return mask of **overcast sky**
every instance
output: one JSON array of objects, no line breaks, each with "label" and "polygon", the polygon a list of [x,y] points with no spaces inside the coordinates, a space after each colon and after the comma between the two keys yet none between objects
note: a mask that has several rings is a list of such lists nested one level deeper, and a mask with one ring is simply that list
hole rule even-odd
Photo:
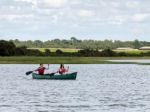
[{"label": "overcast sky", "polygon": [[136,39],[150,41],[150,0],[0,0],[0,39],[13,39],[17,38],[21,40],[27,40],[31,39],[34,40],[38,39],[43,40],[47,40],[57,38],[64,39],[68,39],[73,36],[79,39],[95,39],[102,40],[106,39],[119,40],[132,40]]}]

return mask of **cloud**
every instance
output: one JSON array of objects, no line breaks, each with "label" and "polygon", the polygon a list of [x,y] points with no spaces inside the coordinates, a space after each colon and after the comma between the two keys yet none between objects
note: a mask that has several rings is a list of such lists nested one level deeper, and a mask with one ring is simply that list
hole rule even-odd
[{"label": "cloud", "polygon": [[89,17],[94,15],[93,11],[89,10],[82,10],[84,9],[78,11],[78,15],[84,17]]},{"label": "cloud", "polygon": [[127,17],[126,16],[122,16],[121,14],[121,16],[117,15],[115,16],[113,16],[106,19],[109,24],[120,25],[126,22],[127,21]]},{"label": "cloud", "polygon": [[[137,26],[138,23],[139,27],[140,27],[144,24],[150,24],[150,10],[149,3],[150,5],[150,0],[0,0],[0,25],[2,30],[3,28],[6,32],[12,32],[11,26],[15,27],[16,24],[18,29],[22,29],[24,31],[32,32],[33,35],[37,36],[37,33],[33,34],[33,31],[42,32],[46,32],[53,31],[52,33],[55,35],[53,32],[62,31],[63,33],[74,32],[74,34],[79,31],[83,31],[88,35],[91,31],[99,33],[97,29],[102,29],[102,31],[105,26],[106,28],[104,29],[111,29],[110,32],[117,27],[119,27],[122,32],[127,31],[132,28],[130,27],[133,26]],[[148,29],[148,26],[143,26],[140,31],[141,33],[142,32],[146,29]],[[139,32],[136,28],[133,32]],[[41,33],[41,35],[47,35],[42,33]],[[14,33],[15,35],[15,31],[13,31]],[[107,35],[107,30],[106,33]]]},{"label": "cloud", "polygon": [[140,6],[141,5],[140,1],[136,0],[138,1],[128,1],[126,2],[126,6],[129,8],[136,8]]},{"label": "cloud", "polygon": [[34,15],[32,14],[4,14],[0,16],[0,20],[3,21],[3,20],[11,22],[21,22],[19,21],[23,22],[27,22],[25,20],[34,18]]},{"label": "cloud", "polygon": [[67,2],[67,0],[38,0],[37,4],[38,4],[39,7],[46,8],[62,8],[64,5],[65,7],[65,5]]},{"label": "cloud", "polygon": [[150,20],[150,13],[140,13],[133,15],[132,19],[134,20],[132,21],[139,22],[143,22],[147,20]]},{"label": "cloud", "polygon": [[34,5],[36,5],[38,1],[39,0],[14,0],[14,2],[18,2],[19,4],[19,2],[30,3]]},{"label": "cloud", "polygon": [[64,5],[65,7],[65,5],[67,2],[67,0],[13,0],[17,3],[20,3],[24,2],[25,3],[32,4],[33,7],[46,8],[62,8]]}]

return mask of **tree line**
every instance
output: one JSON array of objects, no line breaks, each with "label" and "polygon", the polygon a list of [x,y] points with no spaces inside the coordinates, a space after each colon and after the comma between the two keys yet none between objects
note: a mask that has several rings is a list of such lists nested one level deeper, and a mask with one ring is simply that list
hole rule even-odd
[{"label": "tree line", "polygon": [[29,40],[25,41],[21,41],[17,39],[13,40],[9,40],[12,41],[17,47],[20,46],[25,46],[29,48],[68,48],[85,49],[108,49],[106,48],[115,49],[121,47],[129,47],[137,49],[144,46],[150,46],[150,42],[144,41],[135,40],[133,41],[126,41],[114,40],[116,41],[110,40],[102,40],[104,41],[100,40],[80,40],[74,37],[72,37],[68,40],[64,39],[60,40],[61,39],[55,39],[46,41],[36,40],[35,41]]},{"label": "tree line", "polygon": [[45,52],[42,52],[37,49],[27,49],[27,47],[25,46],[17,46],[11,41],[0,40],[0,56],[73,56],[82,57],[80,56],[89,57],[107,57],[128,56],[150,56],[150,52],[142,52],[138,54],[131,54],[127,52],[116,52],[112,50],[109,48],[103,49],[105,50],[99,51],[98,49],[94,49],[88,48],[80,50],[77,52],[64,52],[59,49],[56,50],[56,52],[52,52],[48,49],[45,49]]}]

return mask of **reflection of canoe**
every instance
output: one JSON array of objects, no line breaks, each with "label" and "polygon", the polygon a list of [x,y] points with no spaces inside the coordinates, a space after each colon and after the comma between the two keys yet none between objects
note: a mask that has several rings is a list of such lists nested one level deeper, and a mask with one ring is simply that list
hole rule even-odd
[{"label": "reflection of canoe", "polygon": [[73,72],[75,73],[69,73],[61,75],[60,74],[58,75],[54,75],[52,76],[48,74],[41,75],[34,73],[32,73],[33,80],[34,79],[47,79],[60,80],[75,80],[77,75],[77,72]]}]

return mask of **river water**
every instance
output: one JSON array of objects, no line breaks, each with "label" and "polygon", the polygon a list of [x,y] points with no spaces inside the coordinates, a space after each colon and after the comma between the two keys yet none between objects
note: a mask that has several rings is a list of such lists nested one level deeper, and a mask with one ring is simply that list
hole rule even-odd
[{"label": "river water", "polygon": [[116,62],[126,62],[137,63],[141,64],[139,63],[149,64],[150,62],[150,60],[148,59],[139,60],[133,59],[129,59],[131,60],[109,60],[107,61]]},{"label": "river water", "polygon": [[[77,80],[72,81],[54,80],[33,80],[31,76],[26,76],[25,73],[26,71],[35,69],[39,65],[25,64],[1,64],[0,67],[0,112],[150,112],[150,65],[121,64],[80,64],[70,65],[70,72],[78,71]],[[50,72],[56,71],[59,65],[51,65],[51,70],[46,72]]]}]

